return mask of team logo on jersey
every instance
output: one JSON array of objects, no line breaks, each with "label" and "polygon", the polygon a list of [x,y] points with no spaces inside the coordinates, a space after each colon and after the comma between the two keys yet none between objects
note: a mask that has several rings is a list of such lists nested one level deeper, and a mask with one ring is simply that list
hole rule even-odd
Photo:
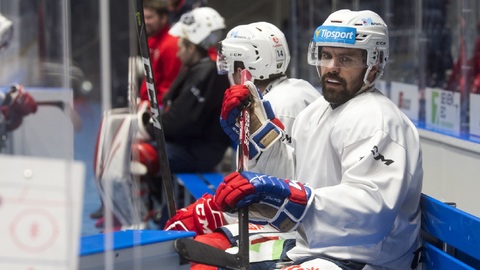
[{"label": "team logo on jersey", "polygon": [[376,147],[375,145],[371,151],[375,160],[381,160],[384,164],[388,166],[393,163],[394,163],[394,161],[390,159],[386,159],[383,155],[379,153],[377,145]]}]

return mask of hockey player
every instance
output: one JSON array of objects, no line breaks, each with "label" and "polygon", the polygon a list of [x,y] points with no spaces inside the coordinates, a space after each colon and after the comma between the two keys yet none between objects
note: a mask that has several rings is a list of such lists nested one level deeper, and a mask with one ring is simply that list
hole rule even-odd
[{"label": "hockey player", "polygon": [[[258,22],[247,25],[241,25],[231,29],[224,40],[219,43],[219,49],[217,61],[217,68],[220,74],[228,74],[232,87],[225,92],[226,98],[233,99],[235,95],[247,94],[241,82],[241,71],[246,68],[252,76],[252,81],[264,97],[264,101],[268,102],[276,116],[282,123],[286,134],[285,138],[290,142],[291,129],[297,114],[321,95],[309,82],[298,79],[288,78],[286,73],[290,60],[290,53],[284,34],[273,24],[266,22]],[[221,122],[222,126],[228,125],[226,116],[222,115]],[[235,134],[232,139],[237,139]],[[250,152],[255,156],[255,151]]]},{"label": "hockey player", "polygon": [[[241,71],[246,68],[252,76],[251,80],[263,95],[266,106],[272,106],[267,110],[273,110],[278,119],[282,122],[286,133],[290,134],[294,120],[299,113],[311,103],[322,95],[310,84],[304,80],[289,78],[286,74],[290,60],[289,48],[284,34],[273,24],[266,22],[257,22],[246,25],[239,25],[230,30],[225,39],[219,42],[219,47],[217,61],[217,69],[220,74],[228,74],[231,86],[225,93],[225,99],[236,100],[249,95],[249,91],[241,83]],[[208,243],[223,249],[229,248],[237,235],[235,230],[238,226],[235,219],[228,216],[224,219],[222,214],[214,203],[211,196],[206,195],[194,204],[185,209],[179,210],[177,215],[171,219],[167,225],[167,229],[186,230],[195,230],[200,236],[196,237],[197,241]],[[277,239],[282,246],[284,239],[293,239],[293,234],[279,233],[271,228],[260,226],[251,226],[253,235],[251,241],[257,242],[261,235]],[[251,262],[258,263],[278,259],[274,253],[253,253]],[[220,228],[226,233],[201,234],[213,231],[221,225],[228,223],[227,218],[232,225]],[[221,122],[224,127],[229,128],[226,119],[222,114]],[[194,210],[202,207],[211,211],[202,212]],[[208,225],[206,230],[202,225],[206,220]],[[234,134],[232,140],[238,140]],[[258,150],[252,157],[258,156]],[[206,217],[200,214],[207,213]]]},{"label": "hockey player", "polygon": [[[421,214],[419,206],[423,175],[421,150],[417,130],[408,118],[386,97],[374,88],[374,83],[381,75],[388,57],[389,47],[387,26],[379,15],[371,11],[340,10],[333,13],[314,32],[308,53],[309,64],[316,66],[322,83],[323,96],[313,103],[299,114],[293,126],[291,146],[277,140],[268,145],[261,144],[260,138],[251,137],[250,145],[261,145],[257,148],[264,153],[253,163],[265,173],[244,172],[227,175],[216,191],[214,200],[220,210],[227,211],[249,206],[251,222],[267,223],[281,231],[297,230],[295,247],[288,251],[285,258],[292,269],[309,269],[314,266],[319,269],[410,269],[415,252],[420,245],[419,237]],[[238,115],[239,102],[226,100],[222,113],[233,119]],[[270,120],[275,117],[270,115],[256,133],[263,134],[268,131],[280,129]],[[250,114],[262,114],[257,106]],[[288,181],[272,175],[288,175]],[[263,104],[258,100],[253,100],[257,104]]]}]

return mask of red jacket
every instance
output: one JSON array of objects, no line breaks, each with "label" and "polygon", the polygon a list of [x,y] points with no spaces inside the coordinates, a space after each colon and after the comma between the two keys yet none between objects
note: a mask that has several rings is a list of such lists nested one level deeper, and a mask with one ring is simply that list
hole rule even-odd
[{"label": "red jacket", "polygon": [[[467,61],[465,61],[466,57],[465,44],[460,40],[460,50],[458,59],[453,68],[448,82],[447,89],[457,91],[464,94],[465,87],[468,87],[470,93],[480,94],[480,37],[477,39],[474,51],[474,55]],[[467,73],[464,72],[463,68],[469,68]],[[464,80],[468,77],[468,81]]]},{"label": "red jacket", "polygon": [[[148,45],[150,49],[150,58],[151,58],[153,74],[155,83],[158,102],[159,105],[162,105],[162,97],[168,90],[171,84],[177,76],[180,70],[181,62],[176,56],[177,50],[178,50],[177,43],[178,38],[167,34],[170,27],[166,26],[157,35],[148,37]],[[140,87],[139,95],[142,100],[148,100],[148,94],[145,81],[145,79]]]}]

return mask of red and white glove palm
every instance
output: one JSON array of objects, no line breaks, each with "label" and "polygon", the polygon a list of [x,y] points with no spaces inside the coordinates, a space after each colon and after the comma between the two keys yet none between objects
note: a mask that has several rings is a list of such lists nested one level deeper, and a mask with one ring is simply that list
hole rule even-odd
[{"label": "red and white glove palm", "polygon": [[19,85],[12,85],[11,89],[7,95],[6,101],[1,108],[2,113],[4,114],[7,122],[7,131],[11,131],[16,129],[23,121],[23,117],[29,114],[37,112],[37,105],[35,101],[31,95],[24,90],[23,86]]},{"label": "red and white glove palm", "polygon": [[193,231],[200,235],[213,232],[217,228],[226,224],[225,218],[215,202],[213,196],[209,194],[205,194],[194,203],[185,208],[180,209],[172,218],[168,220],[164,229],[165,230]]}]

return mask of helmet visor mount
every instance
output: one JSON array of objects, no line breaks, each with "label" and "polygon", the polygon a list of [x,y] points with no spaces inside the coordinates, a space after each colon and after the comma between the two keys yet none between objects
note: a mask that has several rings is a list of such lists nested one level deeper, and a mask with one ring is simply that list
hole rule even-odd
[{"label": "helmet visor mount", "polygon": [[217,55],[216,64],[217,68],[217,72],[219,75],[223,75],[227,74],[235,72],[234,71],[230,66],[227,58],[223,53],[222,55],[221,50],[218,50]]},{"label": "helmet visor mount", "polygon": [[364,68],[368,67],[366,60],[367,60],[367,51],[363,49],[355,49],[347,46],[347,47],[338,46],[339,44],[331,47],[329,46],[317,46],[312,42],[309,47],[308,59],[308,63],[311,65],[324,67],[345,68]]},{"label": "helmet visor mount", "polygon": [[217,73],[220,75],[230,74],[235,72],[234,66],[234,62],[237,61],[241,61],[242,56],[240,53],[236,53],[235,51],[236,47],[228,44],[223,44],[226,42],[225,40],[223,41],[218,42],[217,47],[217,57],[216,61],[217,69]]}]

